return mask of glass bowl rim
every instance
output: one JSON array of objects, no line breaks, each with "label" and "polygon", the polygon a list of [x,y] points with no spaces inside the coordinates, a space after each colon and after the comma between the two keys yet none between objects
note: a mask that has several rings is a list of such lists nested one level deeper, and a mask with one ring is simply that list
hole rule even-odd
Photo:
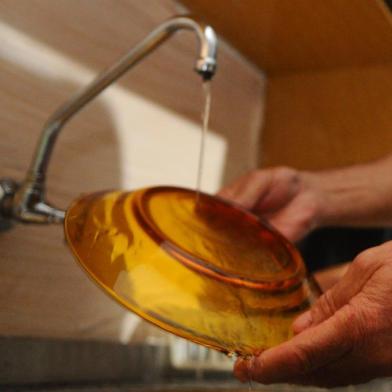
[{"label": "glass bowl rim", "polygon": [[143,198],[150,197],[155,193],[170,192],[194,193],[196,198],[197,191],[192,189],[175,186],[160,185],[162,186],[147,187],[137,190],[138,194],[136,198],[132,201],[132,209],[135,217],[140,226],[148,236],[175,259],[182,264],[198,273],[204,274],[208,277],[236,286],[260,290],[270,293],[275,293],[290,290],[295,290],[307,276],[302,258],[294,245],[266,221],[236,203],[227,200],[217,195],[212,195],[203,192],[199,192],[202,196],[213,200],[224,205],[226,207],[233,208],[238,212],[251,218],[263,228],[272,233],[283,245],[291,257],[291,262],[295,264],[295,268],[293,272],[282,279],[278,280],[270,280],[254,279],[223,271],[218,267],[213,266],[211,262],[198,256],[193,255],[169,238],[158,228],[149,212],[144,206]]}]

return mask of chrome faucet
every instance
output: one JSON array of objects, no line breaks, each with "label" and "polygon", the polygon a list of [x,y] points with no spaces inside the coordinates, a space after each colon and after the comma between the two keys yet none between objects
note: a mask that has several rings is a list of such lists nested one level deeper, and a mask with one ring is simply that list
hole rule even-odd
[{"label": "chrome faucet", "polygon": [[51,115],[45,124],[28,172],[24,181],[19,186],[15,181],[8,179],[0,179],[0,219],[13,219],[28,223],[61,223],[64,219],[65,211],[52,206],[46,201],[46,175],[53,148],[60,131],[69,120],[88,103],[127,71],[169,38],[176,31],[184,29],[194,31],[199,41],[199,54],[195,65],[195,69],[205,81],[211,79],[216,71],[217,39],[215,32],[210,26],[201,23],[190,17],[184,16],[177,16],[162,23],[133,48],[109,68],[102,73],[93,81]]}]

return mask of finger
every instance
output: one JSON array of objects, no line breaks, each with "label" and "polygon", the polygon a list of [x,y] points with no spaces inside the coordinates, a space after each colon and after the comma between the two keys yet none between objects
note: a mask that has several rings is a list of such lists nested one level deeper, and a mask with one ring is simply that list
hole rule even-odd
[{"label": "finger", "polygon": [[295,319],[292,325],[292,327],[294,334],[298,334],[300,333],[311,326],[313,322],[312,313],[310,309],[299,316]]},{"label": "finger", "polygon": [[301,378],[306,379],[306,376],[311,374],[326,365],[338,360],[351,351],[356,338],[355,316],[350,305],[343,308],[333,317],[315,327],[309,328],[289,341],[266,351],[251,360],[236,364],[235,375],[242,380],[247,378],[266,384],[282,382],[290,382]]},{"label": "finger", "polygon": [[272,181],[272,171],[255,171],[247,174],[221,190],[217,195],[237,203],[248,209],[253,209],[261,197],[262,198],[269,191]]},{"label": "finger", "polygon": [[335,266],[326,268],[319,271],[315,272],[314,276],[317,282],[321,288],[324,292],[333,287],[345,274],[350,266],[351,262],[347,262],[349,263],[339,264]]},{"label": "finger", "polygon": [[238,203],[249,209],[254,209],[256,213],[260,214],[271,213],[277,211],[290,202],[299,191],[301,182],[299,173],[294,169],[283,167],[277,167],[272,169],[258,170],[254,171],[242,177],[220,191],[218,195]]},{"label": "finger", "polygon": [[278,211],[285,206],[291,201],[293,200],[300,190],[300,186],[301,182],[299,173],[295,170],[290,168],[281,167],[275,168],[271,171],[271,177],[268,192],[264,192],[264,194],[260,196],[257,205],[257,212],[262,213],[272,213]]},{"label": "finger", "polygon": [[295,217],[292,210],[288,211],[284,210],[275,215],[273,214],[269,216],[267,214],[266,218],[271,225],[275,228],[285,237],[294,243],[298,241],[304,237],[311,229],[311,225],[304,221],[300,219]]},{"label": "finger", "polygon": [[368,250],[357,256],[341,279],[321,296],[312,307],[311,310],[303,314],[296,319],[293,324],[293,331],[297,334],[310,326],[314,326],[329,318],[338,310],[347,304],[356,295],[360,292],[365,284],[377,270],[382,265],[381,262],[386,249],[380,246]]},{"label": "finger", "polygon": [[382,371],[376,366],[372,366],[371,360],[365,361],[361,357],[360,355],[353,351],[348,353],[343,357],[312,372],[300,375],[292,379],[287,381],[291,384],[309,385],[327,388],[333,388],[346,385],[362,383],[366,382],[377,377],[382,377]]},{"label": "finger", "polygon": [[239,381],[244,382],[250,380],[250,374],[248,370],[249,366],[250,367],[248,362],[252,359],[238,358],[235,364],[234,369],[234,375]]},{"label": "finger", "polygon": [[[319,202],[312,193],[303,193],[297,197],[297,193],[300,192],[298,186],[292,183],[290,187],[286,189],[278,186],[274,187],[274,190],[281,193],[280,205],[278,204],[279,198],[277,193],[273,198],[279,207],[278,212],[266,214],[266,217],[272,225],[276,227],[280,231],[288,238],[292,241],[297,241],[318,225],[318,218],[320,211]],[[258,202],[264,209],[266,206],[266,199]],[[272,204],[269,204],[270,211],[273,211]],[[273,197],[269,193],[265,199]]]}]

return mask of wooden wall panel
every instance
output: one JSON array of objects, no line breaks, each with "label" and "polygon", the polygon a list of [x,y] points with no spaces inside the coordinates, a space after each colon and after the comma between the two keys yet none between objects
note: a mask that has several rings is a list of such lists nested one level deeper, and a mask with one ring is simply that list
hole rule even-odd
[{"label": "wooden wall panel", "polygon": [[[109,65],[146,35],[161,22],[170,17],[185,11],[172,0],[92,0],[1,0],[0,5],[0,20],[9,25],[33,37],[94,70],[99,71]],[[228,181],[254,166],[258,152],[257,139],[259,132],[254,125],[262,121],[263,80],[259,71],[249,65],[222,42],[220,46],[218,71],[212,86],[213,96],[210,122],[211,130],[228,140],[228,147],[224,181]],[[140,95],[160,104],[196,122],[200,121],[202,89],[199,76],[192,71],[196,57],[196,40],[191,32],[179,32],[118,82]],[[253,128],[255,132],[246,132]]]},{"label": "wooden wall panel", "polygon": [[182,0],[194,13],[202,15],[249,59],[268,74],[268,89],[260,161],[262,165],[286,164],[306,169],[319,169],[350,164],[373,159],[392,151],[392,100],[391,96],[392,64],[392,14],[383,0],[354,0],[350,1],[334,0],[253,0],[228,2],[224,0]]},{"label": "wooden wall panel", "polygon": [[392,62],[392,16],[383,0],[248,0],[244,1],[210,0],[181,0],[195,13],[201,15],[210,23],[215,26],[220,33],[249,59],[269,74],[277,73],[352,66],[361,66],[378,63]]},{"label": "wooden wall panel", "polygon": [[[201,101],[200,79],[192,70],[195,53],[195,40],[190,34],[181,34],[158,51],[125,78],[121,85],[93,103],[70,123],[60,137],[49,172],[49,198],[58,205],[65,206],[81,192],[121,187],[123,183],[138,186],[148,180],[170,178],[177,180],[177,171],[182,175],[180,183],[193,183],[194,174],[189,158],[191,152],[197,154]],[[0,64],[0,177],[8,176],[19,180],[23,178],[42,127],[49,114],[93,75],[93,71],[104,67],[161,21],[177,12],[175,4],[170,0],[142,1],[30,0],[0,1],[0,29],[1,33]],[[125,312],[91,283],[79,269],[63,242],[63,235],[61,226],[26,226],[20,224],[10,231],[0,233],[0,334],[74,338],[118,340],[124,331],[124,325],[130,321]],[[227,142],[229,146],[225,175],[229,177],[255,166],[258,149],[256,141],[259,132],[262,108],[263,79],[260,73],[248,65],[234,52],[223,45],[220,52],[219,72],[213,84],[212,139]],[[46,47],[41,53],[32,51],[29,59],[24,58],[23,45],[30,47],[30,39]],[[206,167],[206,177],[215,178],[214,188],[219,186],[219,167]],[[223,150],[213,150],[221,142],[207,144],[207,156]],[[55,58],[49,67],[44,64],[52,50]],[[149,329],[143,326],[141,337]],[[128,151],[124,146],[127,142],[131,147]]]},{"label": "wooden wall panel", "polygon": [[305,169],[322,169],[372,160],[392,152],[392,66],[388,65],[369,67],[336,69],[328,71],[296,73],[271,77],[268,80],[266,119],[262,140],[261,163],[266,166],[283,164]]}]

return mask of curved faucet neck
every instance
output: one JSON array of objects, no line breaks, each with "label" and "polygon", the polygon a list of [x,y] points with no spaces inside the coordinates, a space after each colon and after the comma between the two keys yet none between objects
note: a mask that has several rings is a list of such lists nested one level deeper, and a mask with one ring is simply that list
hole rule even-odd
[{"label": "curved faucet neck", "polygon": [[184,29],[194,31],[199,41],[199,51],[195,66],[195,70],[206,80],[211,79],[216,71],[217,39],[215,32],[211,27],[203,24],[190,17],[184,16],[179,16],[167,20],[161,24],[114,64],[106,70],[50,116],[43,129],[27,176],[16,193],[13,201],[12,214],[14,218],[26,222],[42,223],[61,222],[64,218],[65,212],[46,203],[46,175],[48,166],[55,143],[61,130],[68,121],[87,104],[109,86],[177,31]]}]

